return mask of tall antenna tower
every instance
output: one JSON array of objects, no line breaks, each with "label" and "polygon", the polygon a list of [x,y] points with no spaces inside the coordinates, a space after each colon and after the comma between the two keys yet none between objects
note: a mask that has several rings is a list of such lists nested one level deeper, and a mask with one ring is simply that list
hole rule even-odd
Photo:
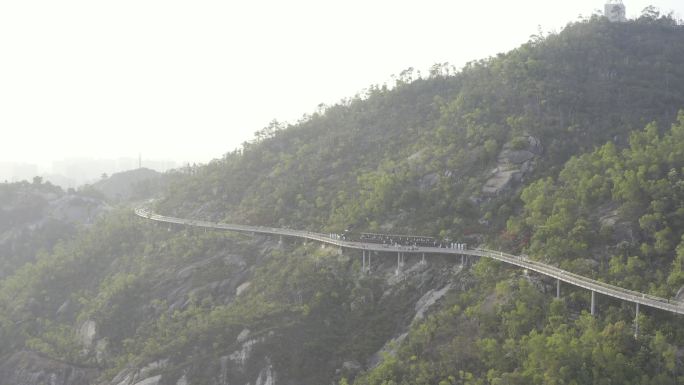
[{"label": "tall antenna tower", "polygon": [[626,22],[626,11],[625,6],[621,0],[610,0],[605,4],[604,11],[604,15],[612,22]]}]

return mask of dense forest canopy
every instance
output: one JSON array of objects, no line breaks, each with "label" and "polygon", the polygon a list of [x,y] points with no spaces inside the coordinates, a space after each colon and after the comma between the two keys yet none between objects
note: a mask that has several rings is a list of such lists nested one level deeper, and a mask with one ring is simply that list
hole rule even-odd
[{"label": "dense forest canopy", "polygon": [[590,151],[609,140],[626,146],[630,131],[657,120],[664,127],[674,121],[678,110],[684,105],[684,68],[678,64],[682,54],[682,30],[670,18],[659,18],[617,24],[598,19],[572,24],[559,34],[534,39],[514,51],[467,65],[459,74],[445,77],[444,71],[434,71],[428,78],[399,82],[395,88],[371,87],[366,95],[345,101],[284,130],[272,124],[251,142],[204,167],[192,169],[191,176],[181,178],[159,206],[161,212],[190,214],[250,223],[287,225],[302,228],[339,230],[351,227],[421,232],[430,235],[456,235],[468,232],[491,234],[493,229],[480,226],[482,217],[503,226],[510,205],[481,191],[503,148],[519,146],[526,135],[540,140],[544,152],[527,179],[557,173],[564,161],[576,154]]}]

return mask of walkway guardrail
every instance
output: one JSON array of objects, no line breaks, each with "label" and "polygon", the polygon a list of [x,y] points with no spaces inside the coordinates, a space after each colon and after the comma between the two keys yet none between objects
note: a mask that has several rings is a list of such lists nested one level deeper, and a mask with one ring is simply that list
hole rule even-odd
[{"label": "walkway guardrail", "polygon": [[467,255],[493,259],[530,270],[585,289],[600,293],[607,296],[679,314],[684,314],[684,303],[626,289],[567,271],[560,268],[524,257],[493,250],[481,249],[456,249],[436,247],[404,246],[396,246],[350,241],[332,238],[327,234],[298,230],[258,226],[232,224],[180,218],[160,215],[143,208],[136,208],[134,214],[146,219],[159,222],[198,227],[260,234],[284,236],[312,240],[344,248],[380,252],[397,252],[415,254]]}]

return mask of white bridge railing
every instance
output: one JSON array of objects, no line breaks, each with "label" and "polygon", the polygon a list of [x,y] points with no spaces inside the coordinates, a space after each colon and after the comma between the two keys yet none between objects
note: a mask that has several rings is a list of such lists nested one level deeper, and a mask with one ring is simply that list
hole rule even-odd
[{"label": "white bridge railing", "polygon": [[626,289],[580,275],[549,265],[523,257],[497,251],[482,249],[457,249],[434,247],[406,246],[396,246],[350,241],[332,238],[327,234],[305,231],[279,228],[232,224],[180,218],[160,215],[143,208],[137,208],[134,213],[143,218],[159,222],[206,228],[252,233],[293,237],[312,240],[344,248],[382,252],[394,252],[420,254],[463,255],[486,257],[524,268],[591,291],[600,293],[607,296],[679,314],[684,314],[684,303]]}]

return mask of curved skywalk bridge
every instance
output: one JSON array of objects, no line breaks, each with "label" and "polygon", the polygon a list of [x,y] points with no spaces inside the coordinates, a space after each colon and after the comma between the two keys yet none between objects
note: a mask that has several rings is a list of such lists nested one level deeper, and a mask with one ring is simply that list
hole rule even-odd
[{"label": "curved skywalk bridge", "polygon": [[134,213],[143,218],[159,222],[213,229],[299,238],[311,240],[344,248],[364,251],[364,257],[366,251],[406,254],[423,254],[458,255],[474,256],[490,258],[530,270],[555,279],[592,291],[592,312],[593,313],[594,292],[618,299],[637,303],[637,314],[639,304],[679,314],[684,314],[684,303],[626,289],[566,271],[556,267],[528,259],[524,257],[485,249],[457,249],[433,247],[418,247],[396,246],[349,241],[331,238],[328,234],[289,229],[221,223],[165,216],[157,214],[143,208],[137,208]]}]

